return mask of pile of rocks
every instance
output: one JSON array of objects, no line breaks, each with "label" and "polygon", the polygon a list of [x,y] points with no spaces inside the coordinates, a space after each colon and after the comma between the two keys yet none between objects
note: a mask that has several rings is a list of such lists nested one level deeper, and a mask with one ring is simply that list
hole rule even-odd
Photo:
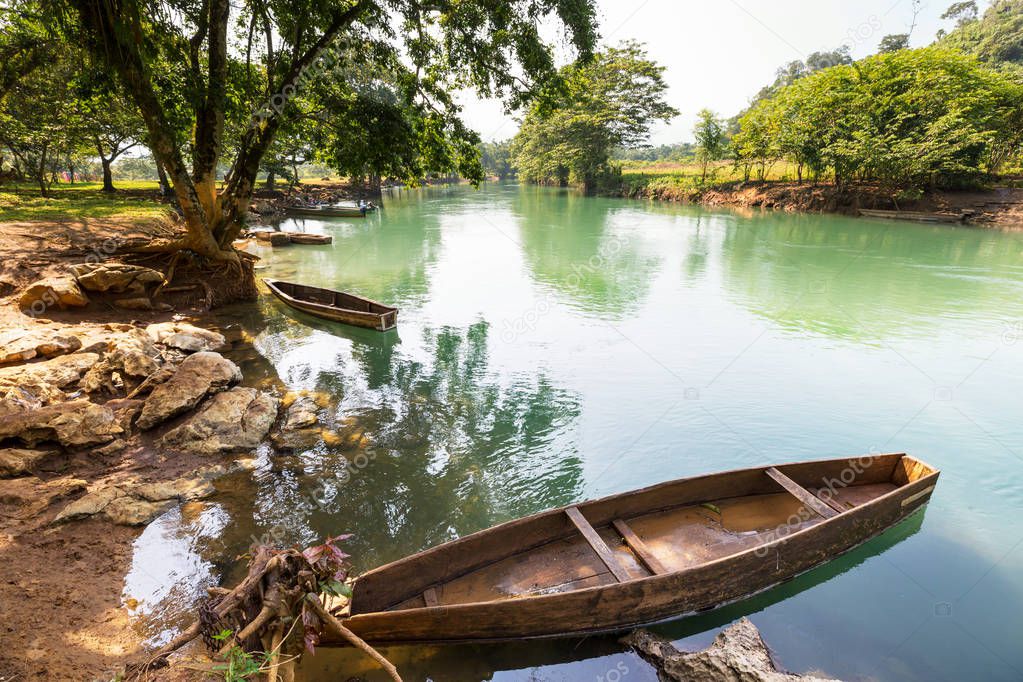
[{"label": "pile of rocks", "polygon": [[[265,391],[237,385],[244,379],[238,366],[218,352],[230,347],[223,335],[181,322],[165,322],[142,327],[106,324],[104,341],[85,346],[77,336],[44,328],[7,331],[0,340],[0,442],[11,447],[0,449],[0,478],[27,477],[18,484],[27,490],[52,484],[36,476],[47,463],[85,453],[89,458],[109,456],[131,446],[155,448],[157,452],[186,454],[203,458],[248,453],[267,440],[281,410],[286,414],[274,438],[286,446],[308,440],[316,421],[316,405],[299,399],[283,410],[280,398]],[[212,494],[211,480],[233,469],[217,461],[182,478],[154,483],[111,475],[61,491],[61,497],[81,495],[56,515],[56,523],[95,516],[130,525],[146,523],[174,503]]]}]

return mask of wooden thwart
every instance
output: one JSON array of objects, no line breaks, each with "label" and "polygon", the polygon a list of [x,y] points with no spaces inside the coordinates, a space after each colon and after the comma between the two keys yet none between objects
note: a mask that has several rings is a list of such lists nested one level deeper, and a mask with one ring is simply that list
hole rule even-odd
[{"label": "wooden thwart", "polygon": [[822,517],[826,519],[830,519],[839,513],[794,481],[774,467],[766,469],[767,475],[780,485],[787,491],[800,500],[803,504]]},{"label": "wooden thwart", "polygon": [[565,511],[568,517],[583,536],[597,555],[619,582],[628,581],[630,577],[625,569],[617,560],[601,537],[583,516],[577,507],[568,507]]},{"label": "wooden thwart", "polygon": [[655,575],[666,574],[670,572],[650,551],[646,545],[642,540],[627,524],[623,519],[615,519],[612,523],[613,526],[636,556],[651,573]]}]

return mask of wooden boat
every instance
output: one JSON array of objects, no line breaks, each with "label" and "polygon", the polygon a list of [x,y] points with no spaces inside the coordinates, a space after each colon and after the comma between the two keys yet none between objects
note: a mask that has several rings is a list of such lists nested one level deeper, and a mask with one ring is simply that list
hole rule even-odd
[{"label": "wooden boat", "polygon": [[714,608],[749,596],[790,579],[853,548],[900,522],[928,501],[940,472],[906,454],[884,454],[752,468],[682,479],[631,492],[540,513],[463,537],[371,571],[355,579],[351,601],[338,614],[344,624],[367,641],[378,644],[467,642],[572,635],[619,630]]},{"label": "wooden boat", "polygon": [[859,209],[859,215],[866,217],[905,220],[920,222],[953,223],[963,223],[971,217],[972,212],[964,212],[955,214],[947,213],[930,213],[906,211],[887,210]]},{"label": "wooden boat", "polygon": [[332,243],[332,236],[328,235],[304,233],[302,232],[288,231],[283,233],[289,237],[291,243],[311,245],[320,245]]},{"label": "wooden boat", "polygon": [[335,206],[326,205],[322,206],[293,206],[287,207],[286,212],[290,215],[313,217],[345,217],[356,218],[365,217],[365,212],[357,206]]},{"label": "wooden boat", "polygon": [[398,309],[353,294],[277,280],[264,278],[263,281],[277,298],[290,307],[320,318],[385,332],[395,327]]}]

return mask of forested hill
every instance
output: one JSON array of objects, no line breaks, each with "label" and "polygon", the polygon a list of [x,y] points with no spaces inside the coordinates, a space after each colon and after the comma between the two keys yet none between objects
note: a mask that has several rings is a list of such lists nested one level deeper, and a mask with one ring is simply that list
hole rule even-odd
[{"label": "forested hill", "polygon": [[975,15],[976,3],[960,3],[967,13],[956,28],[938,39],[939,45],[973,55],[982,61],[995,64],[1010,63],[1023,67],[1023,0],[996,0],[979,19]]}]

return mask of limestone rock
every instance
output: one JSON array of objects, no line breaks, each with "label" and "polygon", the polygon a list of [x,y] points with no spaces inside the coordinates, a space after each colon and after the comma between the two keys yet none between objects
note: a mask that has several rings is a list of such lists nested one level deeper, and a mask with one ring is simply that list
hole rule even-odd
[{"label": "limestone rock", "polygon": [[194,477],[186,477],[164,482],[146,484],[138,487],[134,492],[140,497],[151,502],[155,502],[173,499],[187,501],[205,498],[213,494],[216,490],[205,474]]},{"label": "limestone rock", "polygon": [[209,351],[218,350],[225,347],[226,341],[224,336],[216,332],[199,328],[186,323],[176,322],[165,322],[148,325],[146,332],[153,341],[159,343],[188,352]]},{"label": "limestone rock", "polygon": [[670,642],[642,629],[633,632],[622,638],[622,642],[634,648],[639,655],[657,668],[659,679],[664,681],[719,680],[723,682],[833,682],[830,678],[795,675],[779,671],[774,665],[768,649],[755,625],[745,617],[719,633],[710,647],[703,651],[690,653],[677,651]]},{"label": "limestone rock", "polygon": [[70,503],[54,518],[53,523],[57,523],[84,518],[95,515],[103,511],[110,503],[123,494],[118,487],[110,486],[95,488],[89,491],[82,497]]},{"label": "limestone rock", "polygon": [[283,430],[292,430],[314,426],[318,423],[318,418],[317,413],[318,407],[314,401],[310,398],[305,396],[301,396],[294,401],[288,408]]},{"label": "limestone rock", "polygon": [[39,514],[48,508],[52,504],[64,498],[78,493],[86,489],[86,482],[80,479],[66,478],[43,481],[35,477],[29,477],[6,481],[0,488],[0,504],[18,507],[18,511],[15,515],[20,518],[30,518]]},{"label": "limestone rock", "polygon": [[129,496],[114,498],[103,510],[103,515],[112,522],[119,525],[134,526],[147,524],[175,504],[174,500],[165,500],[154,502],[143,500]]},{"label": "limestone rock", "polygon": [[179,366],[171,378],[155,388],[146,400],[137,423],[139,429],[149,429],[164,421],[194,408],[207,394],[221,390],[242,379],[241,371],[235,364],[216,353],[203,351],[187,357]]},{"label": "limestone rock", "polygon": [[313,448],[321,439],[317,413],[318,405],[310,398],[302,395],[288,406],[284,422],[280,430],[272,435],[271,440],[278,449],[287,451],[306,450]]},{"label": "limestone rock", "polygon": [[27,361],[40,356],[47,357],[52,357],[73,352],[80,349],[82,345],[81,341],[77,337],[63,334],[44,329],[15,329],[0,333],[0,365]]},{"label": "limestone rock", "polygon": [[9,478],[29,474],[48,456],[54,453],[50,451],[13,448],[0,449],[0,478]]},{"label": "limestone rock", "polygon": [[212,397],[200,411],[193,415],[184,423],[167,433],[160,443],[167,447],[207,455],[235,452],[254,449],[266,437],[277,415],[278,401],[275,397],[251,388],[237,387]]},{"label": "limestone rock", "polygon": [[112,440],[123,432],[111,410],[82,399],[45,406],[32,410],[27,410],[0,415],[0,440],[7,438],[16,438],[31,446],[44,441],[56,441],[67,447],[74,447],[103,444]]},{"label": "limestone rock", "polygon": [[83,377],[80,385],[83,390],[90,393],[96,392],[104,388],[111,389],[113,375],[117,373],[138,378],[147,378],[159,369],[162,356],[147,334],[140,330],[132,328],[129,332],[122,333],[112,338],[107,345],[107,351],[102,360],[90,369],[88,373]]},{"label": "limestone rock", "polygon": [[34,316],[43,314],[46,310],[54,307],[61,310],[73,307],[85,307],[89,301],[85,294],[74,279],[70,277],[51,277],[35,282],[26,288],[19,301],[20,306]]},{"label": "limestone rock", "polygon": [[104,263],[88,263],[72,265],[69,269],[81,288],[89,291],[100,292],[144,294],[149,287],[154,287],[164,282],[164,275],[158,271],[142,266],[119,263],[106,262]]},{"label": "limestone rock", "polygon": [[44,361],[24,365],[4,367],[0,368],[0,386],[32,386],[42,384],[47,384],[59,388],[63,388],[78,381],[86,371],[99,361],[99,356],[92,353],[75,353],[70,355],[63,355]]}]

